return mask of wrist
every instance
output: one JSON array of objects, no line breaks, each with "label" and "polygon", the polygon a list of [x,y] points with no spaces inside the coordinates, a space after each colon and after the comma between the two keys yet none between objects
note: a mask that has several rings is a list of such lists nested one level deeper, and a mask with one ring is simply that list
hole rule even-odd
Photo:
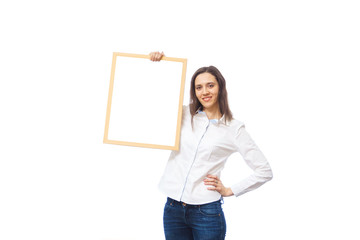
[{"label": "wrist", "polygon": [[226,188],[225,193],[223,196],[226,197],[233,196],[234,195],[231,188],[229,187],[230,188]]}]

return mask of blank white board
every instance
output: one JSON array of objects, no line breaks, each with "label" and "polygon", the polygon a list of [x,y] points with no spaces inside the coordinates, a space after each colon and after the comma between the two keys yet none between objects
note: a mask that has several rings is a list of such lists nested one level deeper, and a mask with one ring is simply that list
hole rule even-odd
[{"label": "blank white board", "polygon": [[187,59],[177,58],[163,57],[160,62],[151,62],[148,55],[122,53],[113,53],[113,57],[110,81],[107,111],[104,138],[104,143],[175,150],[179,150],[179,145],[182,109]]}]

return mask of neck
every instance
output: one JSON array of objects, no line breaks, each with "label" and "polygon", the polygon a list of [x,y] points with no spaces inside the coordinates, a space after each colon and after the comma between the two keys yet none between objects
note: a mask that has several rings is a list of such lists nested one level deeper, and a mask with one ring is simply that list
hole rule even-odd
[{"label": "neck", "polygon": [[209,120],[210,119],[220,119],[221,117],[221,113],[218,105],[217,105],[210,108],[204,108],[203,110],[206,114]]}]

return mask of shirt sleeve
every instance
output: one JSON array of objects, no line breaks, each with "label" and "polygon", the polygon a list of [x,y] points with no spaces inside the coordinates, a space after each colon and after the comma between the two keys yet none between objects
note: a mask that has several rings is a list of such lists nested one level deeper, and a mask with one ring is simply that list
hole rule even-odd
[{"label": "shirt sleeve", "polygon": [[272,179],[273,176],[271,168],[267,160],[263,154],[247,132],[244,125],[241,125],[239,128],[235,137],[235,143],[237,150],[242,156],[246,163],[254,172],[246,178],[230,187],[236,197],[253,190],[259,187],[268,181]]}]

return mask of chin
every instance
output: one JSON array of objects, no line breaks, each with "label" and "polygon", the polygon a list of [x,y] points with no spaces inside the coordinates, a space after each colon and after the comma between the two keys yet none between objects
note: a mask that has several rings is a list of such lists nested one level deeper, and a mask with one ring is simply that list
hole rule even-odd
[{"label": "chin", "polygon": [[204,103],[206,104],[202,104],[203,108],[205,109],[206,108],[210,108],[214,106],[214,104],[210,103]]}]

